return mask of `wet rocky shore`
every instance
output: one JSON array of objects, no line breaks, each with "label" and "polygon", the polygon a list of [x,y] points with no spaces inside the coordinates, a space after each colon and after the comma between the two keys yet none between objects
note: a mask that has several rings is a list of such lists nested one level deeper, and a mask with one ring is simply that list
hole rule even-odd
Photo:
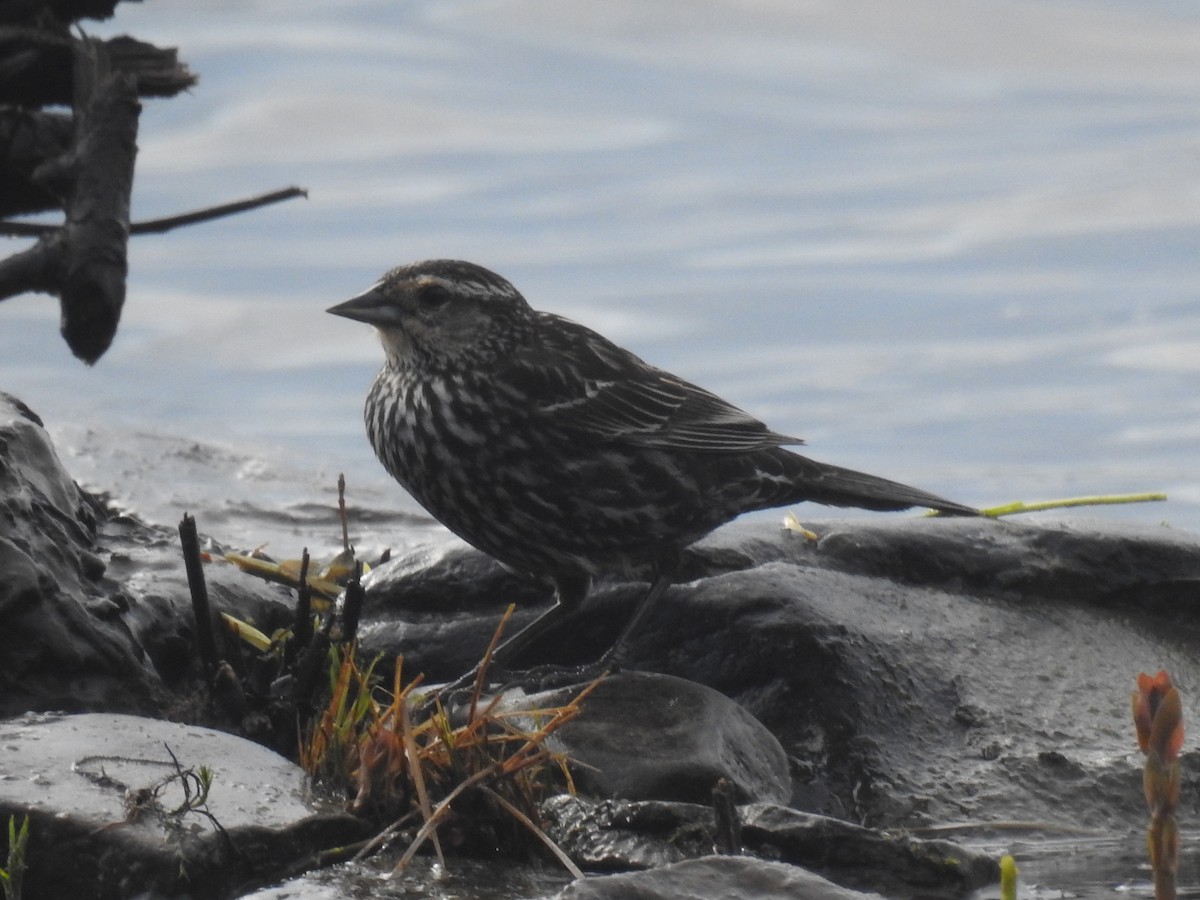
[{"label": "wet rocky shore", "polygon": [[[589,877],[574,883],[550,861],[496,865],[491,871],[554,872],[535,888],[517,874],[481,879],[476,897],[690,897],[727,882],[737,897],[963,897],[996,881],[999,852],[1074,837],[1140,849],[1146,815],[1128,699],[1138,672],[1168,668],[1187,699],[1196,677],[1200,537],[1162,525],[1113,527],[1096,520],[957,520],[883,516],[860,520],[804,519],[811,536],[760,519],[723,528],[688,552],[683,576],[631,645],[626,669],[603,682],[578,719],[556,736],[577,763],[575,797],[562,793],[543,801],[542,827]],[[28,896],[245,896],[339,896],[336,885],[368,881],[379,896],[422,896],[365,863],[323,866],[325,850],[360,839],[368,828],[337,800],[309,790],[289,748],[263,725],[214,714],[197,656],[196,633],[174,522],[147,522],[76,486],[35,412],[0,396],[0,815],[31,815]],[[533,617],[550,596],[439,531],[420,525],[421,544],[371,571],[359,643],[365,657],[404,658],[405,671],[434,681],[452,678],[476,663],[506,605],[519,605],[513,629]],[[591,661],[613,641],[644,585],[602,583],[578,616],[530,652],[535,664],[568,667]],[[271,633],[292,615],[292,593],[221,564],[205,566],[212,604]],[[179,776],[201,766],[213,774],[203,813]],[[1196,793],[1185,790],[1179,819],[1196,821]],[[1183,782],[1196,783],[1197,756],[1185,747]],[[719,780],[730,798],[723,818],[712,790]],[[731,807],[738,843],[727,841]]]}]

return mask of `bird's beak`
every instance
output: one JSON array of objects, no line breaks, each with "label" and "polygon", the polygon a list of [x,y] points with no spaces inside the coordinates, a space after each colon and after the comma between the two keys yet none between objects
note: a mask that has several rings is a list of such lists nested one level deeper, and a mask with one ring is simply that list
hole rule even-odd
[{"label": "bird's beak", "polygon": [[398,308],[382,293],[380,284],[376,284],[366,291],[348,300],[327,309],[329,313],[380,327],[397,324]]}]

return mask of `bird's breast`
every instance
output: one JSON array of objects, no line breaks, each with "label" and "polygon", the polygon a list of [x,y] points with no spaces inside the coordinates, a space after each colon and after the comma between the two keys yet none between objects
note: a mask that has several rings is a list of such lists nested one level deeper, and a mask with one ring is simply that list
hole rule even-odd
[{"label": "bird's breast", "polygon": [[465,375],[419,378],[384,370],[372,388],[366,404],[366,425],[374,450],[385,467],[428,512],[468,542],[515,567],[535,571],[569,567],[590,571],[652,559],[663,544],[687,543],[729,516],[704,479],[689,469],[686,456],[579,434],[577,429],[558,427],[525,396],[511,386]]}]

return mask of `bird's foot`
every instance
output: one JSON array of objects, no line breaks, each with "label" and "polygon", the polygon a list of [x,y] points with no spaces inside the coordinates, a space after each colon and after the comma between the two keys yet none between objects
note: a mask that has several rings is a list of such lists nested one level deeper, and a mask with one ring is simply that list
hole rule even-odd
[{"label": "bird's foot", "polygon": [[465,708],[477,694],[482,702],[506,689],[506,685],[512,680],[510,673],[492,664],[481,677],[479,665],[474,667],[452,681],[434,688],[427,694],[420,707],[422,711],[432,709],[434,703],[439,703],[446,709],[458,709]]},{"label": "bird's foot", "polygon": [[558,665],[546,665],[538,666],[522,672],[514,673],[515,679],[509,686],[517,686],[529,693],[535,693],[563,688],[568,686],[588,684],[611,673],[610,667],[605,664],[605,660],[602,658],[592,663],[568,666]]},{"label": "bird's foot", "polygon": [[469,671],[453,681],[434,690],[426,698],[424,708],[432,707],[433,702],[439,702],[446,710],[464,710],[469,707],[478,690],[477,707],[482,708],[493,698],[510,691],[518,690],[528,695],[555,690],[575,685],[585,685],[614,671],[604,657],[595,662],[581,665],[562,665],[546,664],[522,670],[504,670],[491,667],[481,682],[477,668]]}]

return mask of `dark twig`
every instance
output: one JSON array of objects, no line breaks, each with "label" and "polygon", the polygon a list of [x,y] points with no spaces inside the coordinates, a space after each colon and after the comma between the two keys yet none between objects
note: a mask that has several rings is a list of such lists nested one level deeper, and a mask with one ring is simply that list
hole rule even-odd
[{"label": "dark twig", "polygon": [[716,853],[724,855],[736,855],[742,853],[741,838],[741,824],[736,805],[734,785],[726,778],[722,777],[717,780],[712,789],[713,806],[715,815],[714,848]]},{"label": "dark twig", "polygon": [[208,677],[213,677],[219,664],[214,626],[200,554],[200,545],[195,520],[185,512],[179,526],[179,532],[197,630],[198,649]]},{"label": "dark twig", "polygon": [[251,198],[163,218],[134,223],[130,229],[131,234],[158,234],[183,226],[202,222],[243,212],[297,197],[308,197],[307,190],[302,188],[293,186]]},{"label": "dark twig", "polygon": [[310,563],[310,556],[306,546],[302,552],[297,589],[297,605],[293,627],[293,639],[286,644],[289,661],[298,654],[296,649],[309,646],[313,636],[312,617],[312,590],[308,583],[308,575]]},{"label": "dark twig", "polygon": [[74,139],[71,151],[40,164],[32,174],[33,180],[53,193],[66,196],[64,225],[42,235],[36,245],[0,263],[0,298],[31,291],[59,294],[62,312],[62,333],[74,354],[91,365],[108,347],[116,331],[124,301],[130,192],[133,178],[139,108],[133,76],[113,70],[102,43],[86,39],[74,43]]},{"label": "dark twig", "polygon": [[342,609],[342,635],[341,640],[348,643],[354,641],[365,600],[365,591],[361,582],[363,571],[363,562],[359,560],[355,562],[353,577],[346,585]]},{"label": "dark twig", "polygon": [[[0,221],[0,236],[13,237],[44,237],[49,238],[61,231],[63,226],[59,224],[51,224],[20,222]],[[4,291],[0,296],[1,300],[19,293],[27,291],[49,292],[35,284],[27,288],[22,288],[15,278],[11,279],[16,288],[13,292]]]},{"label": "dark twig", "polygon": [[[199,223],[251,210],[297,197],[308,197],[307,189],[293,186],[254,197],[167,217],[132,223],[129,227],[130,235],[151,234],[161,234],[178,227]],[[56,224],[13,222],[0,222],[0,235],[19,237],[39,237],[53,234],[62,227]]]},{"label": "dark twig", "polygon": [[164,741],[164,747],[171,758],[176,774],[162,783],[163,788],[172,779],[178,781],[184,793],[184,802],[174,810],[164,811],[166,817],[178,820],[188,813],[204,816],[220,835],[227,848],[235,858],[245,860],[246,856],[233,840],[225,828],[207,806],[212,783],[212,771],[204,767],[198,772],[192,768],[184,769],[169,746]]},{"label": "dark twig", "polygon": [[325,616],[320,630],[314,634],[308,646],[300,658],[296,668],[292,697],[302,722],[311,714],[312,705],[311,700],[322,667],[327,660],[328,652],[331,645],[330,634],[336,616],[332,606]]}]

